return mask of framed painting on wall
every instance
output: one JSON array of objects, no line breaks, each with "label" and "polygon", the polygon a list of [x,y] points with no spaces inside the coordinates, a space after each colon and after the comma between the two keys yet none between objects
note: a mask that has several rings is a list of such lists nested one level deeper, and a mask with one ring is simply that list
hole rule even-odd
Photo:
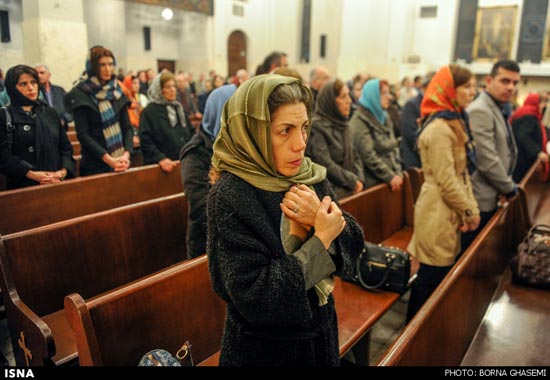
[{"label": "framed painting on wall", "polygon": [[501,59],[511,59],[512,55],[513,39],[515,35],[515,29],[517,13],[517,6],[500,6],[498,7],[483,7],[478,9],[477,13],[475,35],[472,56],[474,60],[487,61],[493,61]]}]

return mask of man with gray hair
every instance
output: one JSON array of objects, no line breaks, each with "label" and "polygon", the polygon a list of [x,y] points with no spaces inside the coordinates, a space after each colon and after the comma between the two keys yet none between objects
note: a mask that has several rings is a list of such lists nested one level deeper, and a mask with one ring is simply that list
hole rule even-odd
[{"label": "man with gray hair", "polygon": [[310,75],[309,82],[309,86],[313,94],[313,109],[315,109],[315,105],[318,93],[323,86],[328,82],[329,82],[331,78],[330,73],[328,69],[322,66],[318,66],[311,70]]},{"label": "man with gray hair", "polygon": [[56,110],[62,122],[63,126],[67,129],[69,123],[73,121],[73,117],[71,113],[67,111],[64,99],[66,92],[62,87],[51,84],[50,80],[51,76],[51,73],[47,65],[39,64],[34,66],[38,73],[40,84],[40,98],[45,101],[48,105]]}]

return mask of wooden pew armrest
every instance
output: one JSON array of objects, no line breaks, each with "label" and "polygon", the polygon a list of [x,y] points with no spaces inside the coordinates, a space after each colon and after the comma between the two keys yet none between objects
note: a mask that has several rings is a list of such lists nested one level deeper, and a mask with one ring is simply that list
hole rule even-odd
[{"label": "wooden pew armrest", "polygon": [[27,351],[33,357],[27,356],[30,365],[44,366],[45,360],[54,356],[56,352],[56,348],[51,330],[47,323],[25,304],[19,297],[16,291],[11,291],[9,297],[4,297],[7,318],[9,322],[12,344],[15,355],[20,355],[25,361],[24,351],[21,351],[22,348],[31,347],[35,347],[34,351]]}]

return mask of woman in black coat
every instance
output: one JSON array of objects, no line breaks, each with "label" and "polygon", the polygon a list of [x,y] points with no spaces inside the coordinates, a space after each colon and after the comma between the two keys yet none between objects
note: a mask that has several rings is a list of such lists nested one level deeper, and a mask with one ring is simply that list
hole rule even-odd
[{"label": "woman in black coat", "polygon": [[352,101],[349,95],[349,89],[340,79],[325,84],[319,92],[317,103],[312,122],[312,129],[306,153],[314,162],[326,167],[328,179],[338,199],[363,191],[363,168],[361,159],[357,156],[350,138],[348,119],[350,114]]},{"label": "woman in black coat", "polygon": [[143,111],[140,118],[140,138],[144,164],[158,164],[164,172],[171,172],[178,162],[180,150],[192,137],[195,131],[181,104],[176,99],[177,94],[175,77],[169,71],[156,76],[149,87],[148,96],[151,102]]},{"label": "woman in black coat", "polygon": [[[5,110],[0,110],[0,172],[7,177],[7,188],[11,189],[55,183],[59,182],[65,178],[73,177],[75,173],[75,162],[72,156],[72,148],[59,118],[55,110],[39,100],[39,81],[38,74],[35,69],[24,65],[19,65],[9,69],[6,75],[5,84],[11,103]],[[7,112],[9,115],[10,125],[7,124]]]},{"label": "woman in black coat", "polygon": [[133,148],[133,128],[130,123],[127,110],[130,102],[123,92],[117,81],[114,71],[116,63],[113,53],[109,50],[100,46],[95,46],[90,50],[86,65],[86,71],[77,84],[66,96],[66,100],[69,110],[73,112],[77,136],[81,146],[80,174],[84,176],[102,173],[126,171],[130,166],[130,158]]},{"label": "woman in black coat", "polygon": [[333,273],[349,273],[363,246],[362,230],[351,216],[339,209],[326,178],[326,170],[303,155],[310,130],[311,93],[298,79],[271,74],[254,77],[242,84],[224,107],[221,130],[214,145],[211,178],[215,182],[207,200],[208,236],[207,252],[213,288],[227,304],[227,317],[222,340],[220,364],[226,366],[334,366],[339,364],[338,328],[333,296]]},{"label": "woman in black coat", "polygon": [[193,258],[206,253],[207,226],[206,217],[206,200],[210,187],[208,175],[211,165],[211,160],[213,153],[213,144],[220,129],[220,121],[223,108],[226,102],[235,91],[237,87],[233,84],[223,86],[213,91],[207,102],[201,126],[193,137],[182,149],[180,153],[181,167],[180,165],[182,183],[188,204],[186,241],[188,258]]}]

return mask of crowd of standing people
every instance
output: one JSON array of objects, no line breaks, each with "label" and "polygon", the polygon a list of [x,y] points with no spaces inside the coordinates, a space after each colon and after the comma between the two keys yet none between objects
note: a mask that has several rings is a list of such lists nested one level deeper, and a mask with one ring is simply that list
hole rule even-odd
[{"label": "crowd of standing people", "polygon": [[244,68],[227,82],[214,71],[202,90],[184,73],[142,71],[115,76],[116,62],[114,54],[102,45],[90,48],[83,73],[69,92],[51,84],[49,67],[17,65],[8,70],[2,84],[10,103],[0,111],[0,171],[7,179],[8,189],[55,183],[75,176],[75,162],[66,131],[73,122],[81,148],[80,175],[127,171],[135,150],[140,150],[144,164],[157,164],[167,174],[179,166],[188,204],[187,252],[190,258],[207,253],[213,288],[228,306],[220,360],[221,365],[337,365],[339,361],[336,315],[332,293],[335,274],[351,275],[356,258],[363,249],[363,232],[353,217],[340,209],[339,200],[381,183],[394,192],[403,187],[404,169],[422,167],[425,179],[415,206],[414,234],[407,250],[421,263],[411,292],[407,320],[411,320],[501,204],[518,195],[518,183],[537,158],[544,164],[544,175],[549,176],[548,131],[543,122],[547,98],[533,92],[515,112],[511,106],[520,78],[520,67],[512,60],[497,61],[486,79],[486,90],[478,93],[475,75],[467,68],[453,63],[412,81],[404,80],[400,89],[385,80],[361,73],[348,82],[335,77],[324,67],[313,68],[307,82],[288,65],[288,55],[277,51],[267,56],[252,79]]}]

